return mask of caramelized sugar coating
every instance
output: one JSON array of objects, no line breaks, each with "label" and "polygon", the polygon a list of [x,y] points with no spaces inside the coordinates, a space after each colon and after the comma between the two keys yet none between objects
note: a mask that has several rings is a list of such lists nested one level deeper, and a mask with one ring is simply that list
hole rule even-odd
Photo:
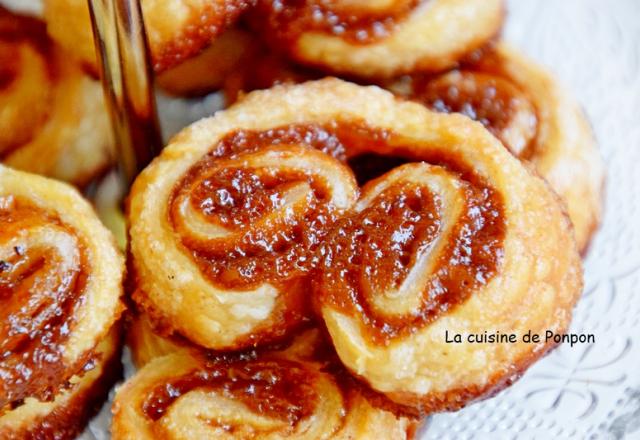
[{"label": "caramelized sugar coating", "polygon": [[604,169],[592,131],[583,112],[551,75],[501,42],[496,48],[480,52],[457,70],[437,76],[416,74],[402,79],[389,86],[393,91],[422,103],[439,112],[458,112],[479,121],[503,142],[516,157],[531,164],[565,201],[573,224],[579,249],[584,253],[600,221],[602,209]]},{"label": "caramelized sugar coating", "polygon": [[[141,4],[154,70],[158,72],[162,72],[199,53],[234,23],[238,18],[253,2],[252,0],[183,0],[177,1],[143,0]],[[45,0],[45,14],[48,31],[59,44],[82,61],[88,69],[97,75],[96,59],[88,3],[83,0]]]},{"label": "caramelized sugar coating", "polygon": [[113,145],[109,123],[104,105],[102,89],[99,83],[84,74],[79,64],[72,62],[67,55],[47,37],[44,23],[34,18],[14,14],[0,7],[0,109],[0,157],[3,162],[16,168],[68,181],[77,185],[85,184],[111,164]]},{"label": "caramelized sugar coating", "polygon": [[52,400],[72,376],[80,374],[95,357],[95,345],[106,336],[121,311],[123,260],[115,245],[113,237],[99,221],[90,205],[74,190],[65,184],[0,166],[0,294],[1,307],[0,346],[3,356],[0,362],[0,410],[12,408],[29,398]]},{"label": "caramelized sugar coating", "polygon": [[94,416],[107,398],[110,389],[120,377],[122,368],[120,360],[120,333],[117,328],[113,328],[106,338],[99,343],[95,350],[95,356],[85,367],[86,371],[83,375],[71,377],[69,387],[56,393],[52,401],[39,401],[33,398],[28,398],[19,406],[6,412],[0,416],[0,436],[4,439],[44,439],[71,440],[76,438],[84,429],[90,418]]},{"label": "caramelized sugar coating", "polygon": [[503,2],[499,0],[391,0],[369,1],[351,0],[347,2],[311,0],[296,1],[259,0],[251,21],[273,47],[286,53],[296,61],[336,73],[364,77],[388,77],[417,70],[436,71],[452,67],[461,57],[483,45],[500,31],[504,17]]},{"label": "caramelized sugar coating", "polygon": [[308,330],[296,338],[290,346],[275,351],[251,352],[233,355],[219,355],[180,351],[153,359],[119,390],[113,406],[114,417],[112,431],[114,439],[177,438],[262,438],[339,439],[374,438],[384,432],[385,438],[404,439],[412,438],[418,423],[412,420],[372,405],[360,392],[358,387],[322,353],[326,348],[321,344],[318,330]]}]

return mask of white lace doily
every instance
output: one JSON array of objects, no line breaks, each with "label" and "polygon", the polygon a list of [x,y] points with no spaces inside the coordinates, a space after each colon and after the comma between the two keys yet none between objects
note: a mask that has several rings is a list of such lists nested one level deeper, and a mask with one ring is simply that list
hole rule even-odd
[{"label": "white lace doily", "polygon": [[[591,345],[562,346],[530,369],[520,381],[494,398],[470,406],[460,412],[433,416],[422,439],[546,439],[553,438],[640,439],[640,270],[640,121],[640,0],[510,0],[505,38],[537,61],[549,67],[583,104],[596,132],[608,170],[606,207],[603,225],[593,243],[585,267],[586,286],[584,295],[575,312],[572,333],[594,333],[597,342]],[[220,101],[213,95],[202,102],[177,102],[160,98],[162,126],[168,134],[218,108]],[[82,436],[81,440],[108,439],[109,409],[108,403]],[[13,4],[37,5],[38,0],[9,0]]]}]

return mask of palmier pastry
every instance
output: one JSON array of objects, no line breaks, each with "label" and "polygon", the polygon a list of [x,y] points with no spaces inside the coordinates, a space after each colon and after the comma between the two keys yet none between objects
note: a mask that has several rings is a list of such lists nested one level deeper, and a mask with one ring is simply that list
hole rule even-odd
[{"label": "palmier pastry", "polygon": [[459,115],[437,114],[413,102],[401,102],[383,90],[331,79],[251,93],[222,116],[197,124],[177,138],[190,148],[201,143],[214,147],[222,121],[241,119],[248,133],[241,138],[249,140],[279,133],[288,134],[295,143],[321,148],[349,161],[363,181],[375,174],[370,166],[380,158],[386,167],[412,161],[367,184],[353,209],[340,219],[316,254],[321,256],[314,298],[340,358],[349,370],[396,402],[424,412],[458,408],[473,399],[485,396],[505,386],[552,347],[553,343],[493,345],[445,343],[445,329],[452,334],[491,331],[511,332],[520,335],[525,332],[565,332],[582,286],[581,265],[570,224],[558,200],[543,180],[533,175],[480,124]]},{"label": "palmier pastry", "polygon": [[296,61],[341,74],[353,75],[359,77],[386,77],[418,70],[435,71],[453,67],[460,58],[480,47],[500,32],[504,16],[503,2],[499,0],[387,0],[365,1],[357,0],[341,1],[301,0],[259,0],[251,21],[273,47],[286,53]]},{"label": "palmier pastry", "polygon": [[3,162],[13,167],[57,178],[81,185],[87,182],[110,164],[113,145],[108,117],[104,105],[102,88],[99,83],[86,76],[79,65],[69,60],[67,55],[48,39],[44,23],[31,17],[13,14],[0,7],[0,109],[0,156]]},{"label": "palmier pastry", "polygon": [[[326,164],[327,176],[340,175],[338,164],[330,165],[323,151],[351,164],[363,181],[375,174],[371,166],[380,156],[386,167],[411,162],[366,185],[354,206],[348,177],[333,179],[323,192],[335,199],[340,191],[346,201],[313,255],[310,265],[316,273],[315,292],[316,305],[342,361],[355,374],[399,404],[411,406],[422,412],[457,408],[503,387],[552,346],[553,342],[517,343],[503,347],[464,344],[453,346],[445,342],[445,331],[460,333],[495,331],[521,333],[565,332],[582,286],[581,267],[571,227],[557,198],[543,180],[531,174],[482,125],[459,115],[436,114],[415,103],[397,101],[391,94],[375,87],[362,87],[332,79],[252,93],[226,111],[185,129],[135,183],[130,203],[131,247],[138,288],[134,297],[153,314],[171,317],[165,324],[204,346],[228,334],[236,338],[237,320],[245,326],[255,314],[261,288],[278,286],[290,266],[271,265],[272,252],[299,248],[252,229],[269,222],[275,231],[282,225],[280,213],[300,193],[306,194],[307,206],[314,209],[323,198],[317,190],[312,198],[303,179],[285,183],[278,174],[297,156],[300,163]],[[229,247],[202,262],[218,246],[213,241],[194,249],[199,239],[236,232],[224,230],[234,224],[251,232],[251,243],[261,245],[252,254],[245,250],[232,260]],[[248,300],[243,292],[216,287],[229,280],[255,287]],[[303,228],[292,240],[310,250],[308,239],[319,236],[313,228]],[[264,342],[261,333],[247,328],[251,341]],[[274,295],[297,291],[290,284]],[[223,209],[243,206],[243,213]],[[275,157],[276,166],[262,158]]]},{"label": "palmier pastry", "polygon": [[[162,72],[199,53],[236,21],[242,12],[253,3],[253,0],[187,0],[169,1],[141,0],[141,6],[153,65],[155,72]],[[96,59],[88,2],[84,0],[45,0],[45,15],[49,32],[55,40],[81,60],[90,71],[97,74]]]},{"label": "palmier pastry", "polygon": [[203,95],[223,87],[227,77],[234,75],[236,70],[240,69],[240,63],[248,57],[248,53],[254,42],[252,36],[246,31],[240,28],[231,28],[224,33],[199,54],[164,72],[157,77],[157,85],[164,91],[175,96],[196,96]]},{"label": "palmier pastry", "polygon": [[63,183],[0,166],[0,287],[2,306],[0,310],[0,347],[2,354],[0,361],[0,413],[15,409],[31,398],[48,402],[60,394],[74,376],[80,376],[99,360],[96,347],[107,335],[123,308],[120,299],[122,291],[123,259],[116,247],[112,235],[101,224],[90,205],[74,189]]},{"label": "palmier pastry", "polygon": [[39,401],[33,398],[28,398],[19,406],[0,415],[0,437],[4,439],[54,439],[58,440],[73,439],[82,432],[89,420],[100,408],[102,404],[106,399],[109,391],[117,379],[121,377],[120,348],[120,334],[115,328],[96,346],[95,357],[86,366],[87,371],[81,376],[74,376],[69,381],[69,385],[55,394],[53,401]]},{"label": "palmier pastry", "polygon": [[359,389],[341,369],[333,366],[322,357],[318,360],[318,332],[310,329],[297,338],[290,347],[283,350],[259,353],[251,352],[239,355],[207,355],[195,352],[178,352],[154,359],[119,389],[114,402],[112,433],[114,439],[181,438],[246,438],[355,439],[381,438],[398,439],[412,438],[418,423],[412,420],[374,406],[360,393]]},{"label": "palmier pastry", "polygon": [[351,171],[336,159],[318,150],[307,147],[296,131],[281,130],[258,104],[224,112],[195,124],[177,135],[157,159],[140,174],[133,185],[129,200],[130,246],[135,287],[133,298],[165,333],[177,333],[204,347],[215,349],[237,349],[281,338],[308,317],[309,274],[315,263],[314,253],[337,218],[354,203],[357,197],[357,186]]},{"label": "palmier pastry", "polygon": [[433,110],[444,112],[459,112],[481,122],[508,147],[515,156],[533,165],[540,175],[546,179],[567,204],[569,214],[574,226],[579,249],[584,252],[599,223],[602,207],[602,194],[604,170],[592,131],[582,111],[577,104],[557,83],[551,75],[507,46],[501,43],[493,50],[471,59],[459,69],[438,76],[428,75],[413,75],[396,82],[391,87],[394,91],[423,103]]}]

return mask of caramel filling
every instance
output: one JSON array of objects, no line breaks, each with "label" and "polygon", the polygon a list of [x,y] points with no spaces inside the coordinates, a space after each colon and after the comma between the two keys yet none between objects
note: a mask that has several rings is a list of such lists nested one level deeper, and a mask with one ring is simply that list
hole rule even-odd
[{"label": "caramel filling", "polygon": [[[163,417],[170,406],[183,395],[196,389],[202,389],[212,393],[217,393],[240,402],[256,414],[267,416],[293,427],[303,419],[312,415],[319,397],[314,385],[316,373],[293,361],[275,360],[235,360],[220,359],[204,363],[203,367],[188,374],[157,386],[148,393],[142,405],[143,412],[149,419],[156,421]],[[224,423],[224,429],[233,430],[234,426]]]},{"label": "caramel filling", "polygon": [[464,301],[477,289],[487,284],[497,274],[501,259],[505,227],[501,197],[491,188],[479,181],[461,179],[457,182],[454,197],[432,192],[431,188],[409,181],[395,181],[377,195],[362,209],[342,219],[322,249],[323,259],[321,280],[318,290],[320,304],[331,305],[349,316],[357,318],[363,329],[375,343],[384,344],[395,338],[411,334]]},{"label": "caramel filling", "polygon": [[330,0],[323,1],[313,0],[263,0],[258,3],[258,14],[262,20],[267,20],[267,26],[271,31],[276,33],[279,40],[293,42],[303,33],[312,31],[338,36],[353,44],[370,44],[385,38],[389,36],[397,25],[408,17],[424,0],[376,1],[372,2],[358,1],[350,1],[342,2]]},{"label": "caramel filling", "polygon": [[412,78],[411,89],[411,98],[417,100],[433,110],[445,113],[460,113],[483,124],[493,134],[516,156],[523,157],[536,138],[538,124],[536,110],[527,95],[508,80],[494,74],[463,70],[451,72],[435,78],[425,77]]},{"label": "caramel filling", "polygon": [[65,365],[63,347],[73,330],[75,309],[82,302],[89,266],[84,245],[75,231],[56,216],[23,199],[10,196],[0,198],[0,306],[0,408],[17,403],[30,395],[48,400],[64,382],[64,378],[72,375],[88,361],[88,357],[82,358],[76,366]]}]

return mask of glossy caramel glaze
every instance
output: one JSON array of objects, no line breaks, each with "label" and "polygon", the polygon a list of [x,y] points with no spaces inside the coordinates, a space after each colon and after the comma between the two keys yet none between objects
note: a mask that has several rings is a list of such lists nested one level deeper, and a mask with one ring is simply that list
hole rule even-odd
[{"label": "glossy caramel glaze", "polygon": [[[221,135],[216,142],[168,181],[161,206],[162,213],[152,218],[162,223],[162,235],[169,234],[169,243],[190,270],[191,279],[199,284],[199,291],[208,292],[196,298],[206,302],[217,339],[208,334],[204,343],[183,329],[179,334],[208,348],[223,349],[239,349],[283,337],[292,327],[310,318],[309,302],[306,294],[309,290],[309,275],[316,263],[315,251],[339,216],[357,200],[357,185],[348,167],[322,150],[336,149],[335,154],[339,156],[338,143],[321,127],[310,127],[307,131],[284,128],[263,131],[230,130]],[[156,289],[142,286],[151,278],[141,275],[147,260],[133,250],[134,300],[156,320],[162,320],[162,329],[175,329],[177,319],[162,319],[165,296],[155,297]],[[161,281],[179,285],[188,280],[172,268]],[[190,296],[193,288],[184,289],[185,296]],[[230,330],[235,324],[237,332]]]},{"label": "glossy caramel glaze", "polygon": [[382,9],[365,7],[347,2],[307,0],[259,0],[255,10],[256,20],[266,20],[266,25],[275,32],[278,40],[292,42],[305,32],[314,31],[338,36],[354,44],[368,44],[385,38],[391,33],[397,24],[403,20],[417,7],[425,0],[400,0]]},{"label": "glossy caramel glaze", "polygon": [[[516,156],[523,156],[531,147],[537,133],[537,119],[536,110],[527,96],[518,87],[508,80],[499,76],[480,72],[461,70],[436,78],[423,76],[414,78],[411,87],[413,91],[411,97],[435,111],[446,113],[460,113],[481,123],[507,146]],[[522,130],[522,134],[515,139],[514,130]],[[523,118],[522,122],[515,120],[519,117]],[[523,112],[523,116],[518,115]]]},{"label": "glossy caramel glaze", "polygon": [[[201,267],[216,284],[229,288],[252,288],[264,282],[275,283],[297,277],[299,273],[308,272],[314,261],[309,256],[325,236],[327,225],[335,222],[336,214],[326,203],[326,191],[321,182],[310,181],[315,194],[309,201],[304,217],[286,218],[279,226],[278,230],[252,234],[248,233],[242,234],[250,225],[286,203],[283,197],[286,190],[310,179],[302,173],[287,172],[274,175],[258,169],[226,169],[195,183],[188,178],[183,184],[194,188],[190,199],[194,209],[198,209],[207,218],[229,230],[243,235],[240,241],[230,249],[228,245],[213,246],[193,240],[183,233],[183,244],[194,251],[194,255],[201,263]],[[173,204],[174,215],[178,216],[179,205]]]},{"label": "glossy caramel glaze", "polygon": [[340,364],[334,352],[317,329],[306,329],[286,343],[235,354],[205,353],[195,348],[167,353],[153,359],[119,391],[114,404],[113,438],[216,438],[223,433],[236,438],[295,438],[340,439],[368,438],[383,431],[391,438],[412,439],[419,422],[373,403],[364,394],[364,388]]},{"label": "glossy caramel glaze", "polygon": [[531,164],[551,185],[567,204],[580,250],[584,254],[598,225],[602,207],[603,165],[598,153],[593,134],[579,105],[566,93],[553,76],[503,43],[493,41],[473,52],[463,59],[454,70],[440,74],[414,73],[383,84],[396,94],[421,103],[433,110],[445,113],[460,113],[482,123],[490,131],[518,158]]},{"label": "glossy caramel glaze", "polygon": [[465,201],[464,210],[453,229],[446,238],[446,244],[431,270],[434,274],[423,291],[420,306],[408,314],[389,316],[377,312],[372,305],[376,295],[401,288],[420,255],[434,246],[439,235],[443,234],[442,201],[426,188],[413,183],[395,183],[376,197],[367,208],[344,219],[337,225],[322,252],[323,258],[321,295],[318,300],[324,304],[328,303],[350,316],[357,316],[375,343],[385,344],[390,340],[413,333],[467,299],[474,291],[488,283],[497,272],[501,262],[503,239],[506,228],[501,197],[489,186],[471,176],[470,180],[461,179]]},{"label": "glossy caramel glaze", "polygon": [[313,376],[298,364],[290,361],[229,360],[222,358],[208,363],[205,368],[158,386],[150,392],[143,406],[144,413],[154,421],[162,417],[168,406],[182,395],[196,388],[203,388],[214,391],[224,391],[225,395],[230,396],[240,401],[255,413],[282,420],[294,425],[301,419],[312,414],[318,395],[309,383],[313,381]]},{"label": "glossy caramel glaze", "polygon": [[[1,357],[0,362],[0,407],[18,402],[27,397],[33,396],[43,399],[50,399],[61,385],[61,378],[68,377],[88,361],[89,354],[85,355],[77,365],[66,365],[62,358],[63,352],[62,348],[74,326],[74,311],[82,299],[90,264],[86,259],[84,245],[73,229],[63,223],[57,216],[45,211],[26,200],[12,197],[0,198],[0,243],[6,245],[13,240],[13,252],[9,254],[3,251],[4,257],[0,262],[0,307],[2,318],[0,328]],[[62,246],[74,246],[74,249],[47,247],[46,238],[29,246],[29,234],[43,227],[50,229],[55,233],[70,237],[70,243]],[[61,255],[60,251],[67,251],[70,255]]]},{"label": "glossy caramel glaze", "polygon": [[72,440],[81,434],[89,421],[99,410],[107,398],[111,388],[122,376],[122,365],[120,361],[121,350],[119,325],[116,325],[105,339],[97,345],[95,357],[83,369],[82,377],[74,376],[70,381],[69,388],[58,391],[52,401],[44,402],[29,398],[20,406],[0,416],[0,438],[34,440],[46,439],[65,440]]},{"label": "glossy caramel glaze", "polygon": [[[181,236],[184,245],[192,251],[202,270],[215,283],[226,288],[252,288],[264,282],[278,284],[296,282],[318,263],[313,254],[341,213],[328,203],[329,190],[321,178],[298,171],[274,171],[267,168],[242,168],[237,165],[230,168],[223,168],[225,158],[232,158],[239,153],[247,153],[276,145],[303,145],[322,151],[342,160],[346,158],[345,142],[367,142],[367,136],[360,137],[357,127],[331,124],[325,127],[316,125],[287,126],[264,131],[237,131],[229,134],[214,146],[211,152],[190,170],[174,189],[170,212],[172,223]],[[181,229],[179,218],[183,215],[180,201],[188,196],[193,210],[199,212],[209,222],[219,225],[241,237],[231,246],[225,242],[217,243],[190,237],[189,232]],[[310,185],[312,195],[308,196],[304,214],[300,216],[286,216],[282,221],[276,220],[265,223],[262,231],[252,231],[250,227],[285,203],[283,197],[290,189],[300,185]]]}]

